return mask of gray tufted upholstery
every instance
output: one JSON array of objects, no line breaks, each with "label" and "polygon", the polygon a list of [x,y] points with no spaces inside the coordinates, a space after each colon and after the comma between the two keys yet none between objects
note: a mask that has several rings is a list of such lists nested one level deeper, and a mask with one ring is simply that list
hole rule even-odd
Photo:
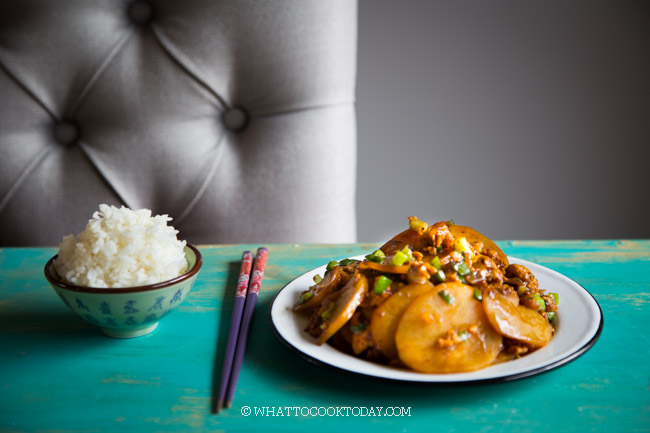
[{"label": "gray tufted upholstery", "polygon": [[356,138],[354,100],[356,69],[357,2],[349,0],[190,0],[152,0],[148,3],[117,0],[10,0],[0,2],[0,245],[56,245],[65,234],[79,232],[100,203],[150,208],[156,213],[168,213],[184,239],[194,243],[269,242],[350,242],[355,240]]}]

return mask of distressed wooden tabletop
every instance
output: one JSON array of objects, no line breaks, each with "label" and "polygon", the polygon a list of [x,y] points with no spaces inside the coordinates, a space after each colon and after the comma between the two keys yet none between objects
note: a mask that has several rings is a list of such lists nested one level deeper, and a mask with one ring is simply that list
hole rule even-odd
[{"label": "distressed wooden tabletop", "polygon": [[[241,253],[258,245],[201,246],[205,264],[191,293],[179,308],[164,319],[153,333],[139,338],[122,340],[109,338],[68,310],[45,281],[42,270],[46,260],[56,252],[51,248],[9,248],[0,250],[0,432],[99,432],[254,431],[281,432],[328,431],[537,432],[650,432],[650,241],[614,241],[502,242],[498,242],[508,254],[547,266],[575,280],[593,294],[604,312],[604,328],[598,343],[579,359],[551,372],[507,383],[460,386],[421,386],[373,380],[314,365],[295,355],[274,337],[269,325],[268,310],[274,295],[294,277],[327,261],[372,251],[376,245],[271,245],[261,296],[256,310],[248,348],[232,408],[214,416],[209,412],[214,370],[220,371],[220,359],[224,351]],[[394,408],[392,412],[373,408]]]}]

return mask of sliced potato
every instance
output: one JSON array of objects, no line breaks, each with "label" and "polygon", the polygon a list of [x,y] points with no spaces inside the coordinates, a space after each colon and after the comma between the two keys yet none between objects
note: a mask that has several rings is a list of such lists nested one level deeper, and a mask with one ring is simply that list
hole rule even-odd
[{"label": "sliced potato", "polygon": [[[473,298],[473,288],[461,283],[446,283],[437,285],[431,290],[417,297],[407,308],[398,324],[395,339],[399,357],[404,364],[416,371],[427,373],[449,373],[471,371],[482,368],[494,362],[502,347],[502,336],[494,330],[486,316],[481,303]],[[459,341],[455,344],[443,344],[449,335],[462,336],[464,341]]]},{"label": "sliced potato", "polygon": [[333,292],[336,287],[341,283],[342,273],[341,268],[337,266],[325,274],[324,278],[318,283],[309,288],[309,292],[313,294],[313,296],[302,304],[299,299],[293,307],[293,311],[305,311],[313,307],[319,306],[323,299]]},{"label": "sliced potato", "polygon": [[421,232],[408,229],[393,237],[392,239],[387,242],[380,248],[387,256],[394,254],[398,251],[402,250],[405,246],[409,246],[412,249],[420,244],[421,240]]},{"label": "sliced potato", "polygon": [[418,296],[432,289],[433,285],[430,283],[425,284],[411,284],[406,286],[394,293],[374,310],[370,324],[370,331],[376,347],[390,359],[397,359],[397,351],[395,343],[395,335],[398,323],[404,312],[413,300]]},{"label": "sliced potato", "polygon": [[324,322],[326,326],[318,339],[318,344],[321,345],[336,333],[344,324],[348,322],[368,291],[368,279],[362,274],[357,271],[348,282],[341,290],[340,294],[337,298],[330,319]]},{"label": "sliced potato", "polygon": [[489,290],[483,293],[483,306],[489,321],[498,332],[505,336],[524,343],[534,347],[541,347],[546,345],[551,339],[553,330],[552,327],[544,317],[535,311],[524,306],[511,303],[504,295],[495,290]]},{"label": "sliced potato", "polygon": [[476,230],[470,227],[458,225],[449,225],[450,232],[452,233],[455,238],[465,237],[470,243],[481,242],[484,249],[490,249],[495,250],[499,258],[505,263],[506,267],[509,263],[505,253],[490,239]]},{"label": "sliced potato", "polygon": [[401,265],[387,265],[374,262],[370,261],[366,261],[359,264],[360,269],[370,269],[378,271],[383,273],[406,274],[410,266],[409,264]]}]

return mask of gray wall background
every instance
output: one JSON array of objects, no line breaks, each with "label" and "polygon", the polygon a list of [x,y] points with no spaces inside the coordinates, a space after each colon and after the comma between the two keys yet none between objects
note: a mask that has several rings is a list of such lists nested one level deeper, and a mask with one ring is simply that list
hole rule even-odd
[{"label": "gray wall background", "polygon": [[650,1],[492,1],[360,0],[357,100],[359,155],[357,205],[359,241],[381,241],[406,227],[408,216],[415,215],[430,222],[452,218],[459,224],[469,225],[496,239],[650,238],[650,178],[648,172],[650,136]]}]

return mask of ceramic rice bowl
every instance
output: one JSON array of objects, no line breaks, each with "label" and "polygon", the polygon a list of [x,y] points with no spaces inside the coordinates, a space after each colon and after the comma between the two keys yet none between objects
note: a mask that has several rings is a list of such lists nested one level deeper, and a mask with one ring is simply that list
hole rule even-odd
[{"label": "ceramic rice bowl", "polygon": [[159,283],[136,287],[118,288],[97,288],[76,286],[62,281],[53,265],[56,255],[45,264],[45,277],[65,305],[86,321],[99,327],[106,335],[116,338],[132,338],[148,334],[154,330],[161,319],[182,303],[192,287],[202,264],[201,254],[194,246],[187,244],[184,251],[188,264],[188,270],[183,274],[170,280]]}]

